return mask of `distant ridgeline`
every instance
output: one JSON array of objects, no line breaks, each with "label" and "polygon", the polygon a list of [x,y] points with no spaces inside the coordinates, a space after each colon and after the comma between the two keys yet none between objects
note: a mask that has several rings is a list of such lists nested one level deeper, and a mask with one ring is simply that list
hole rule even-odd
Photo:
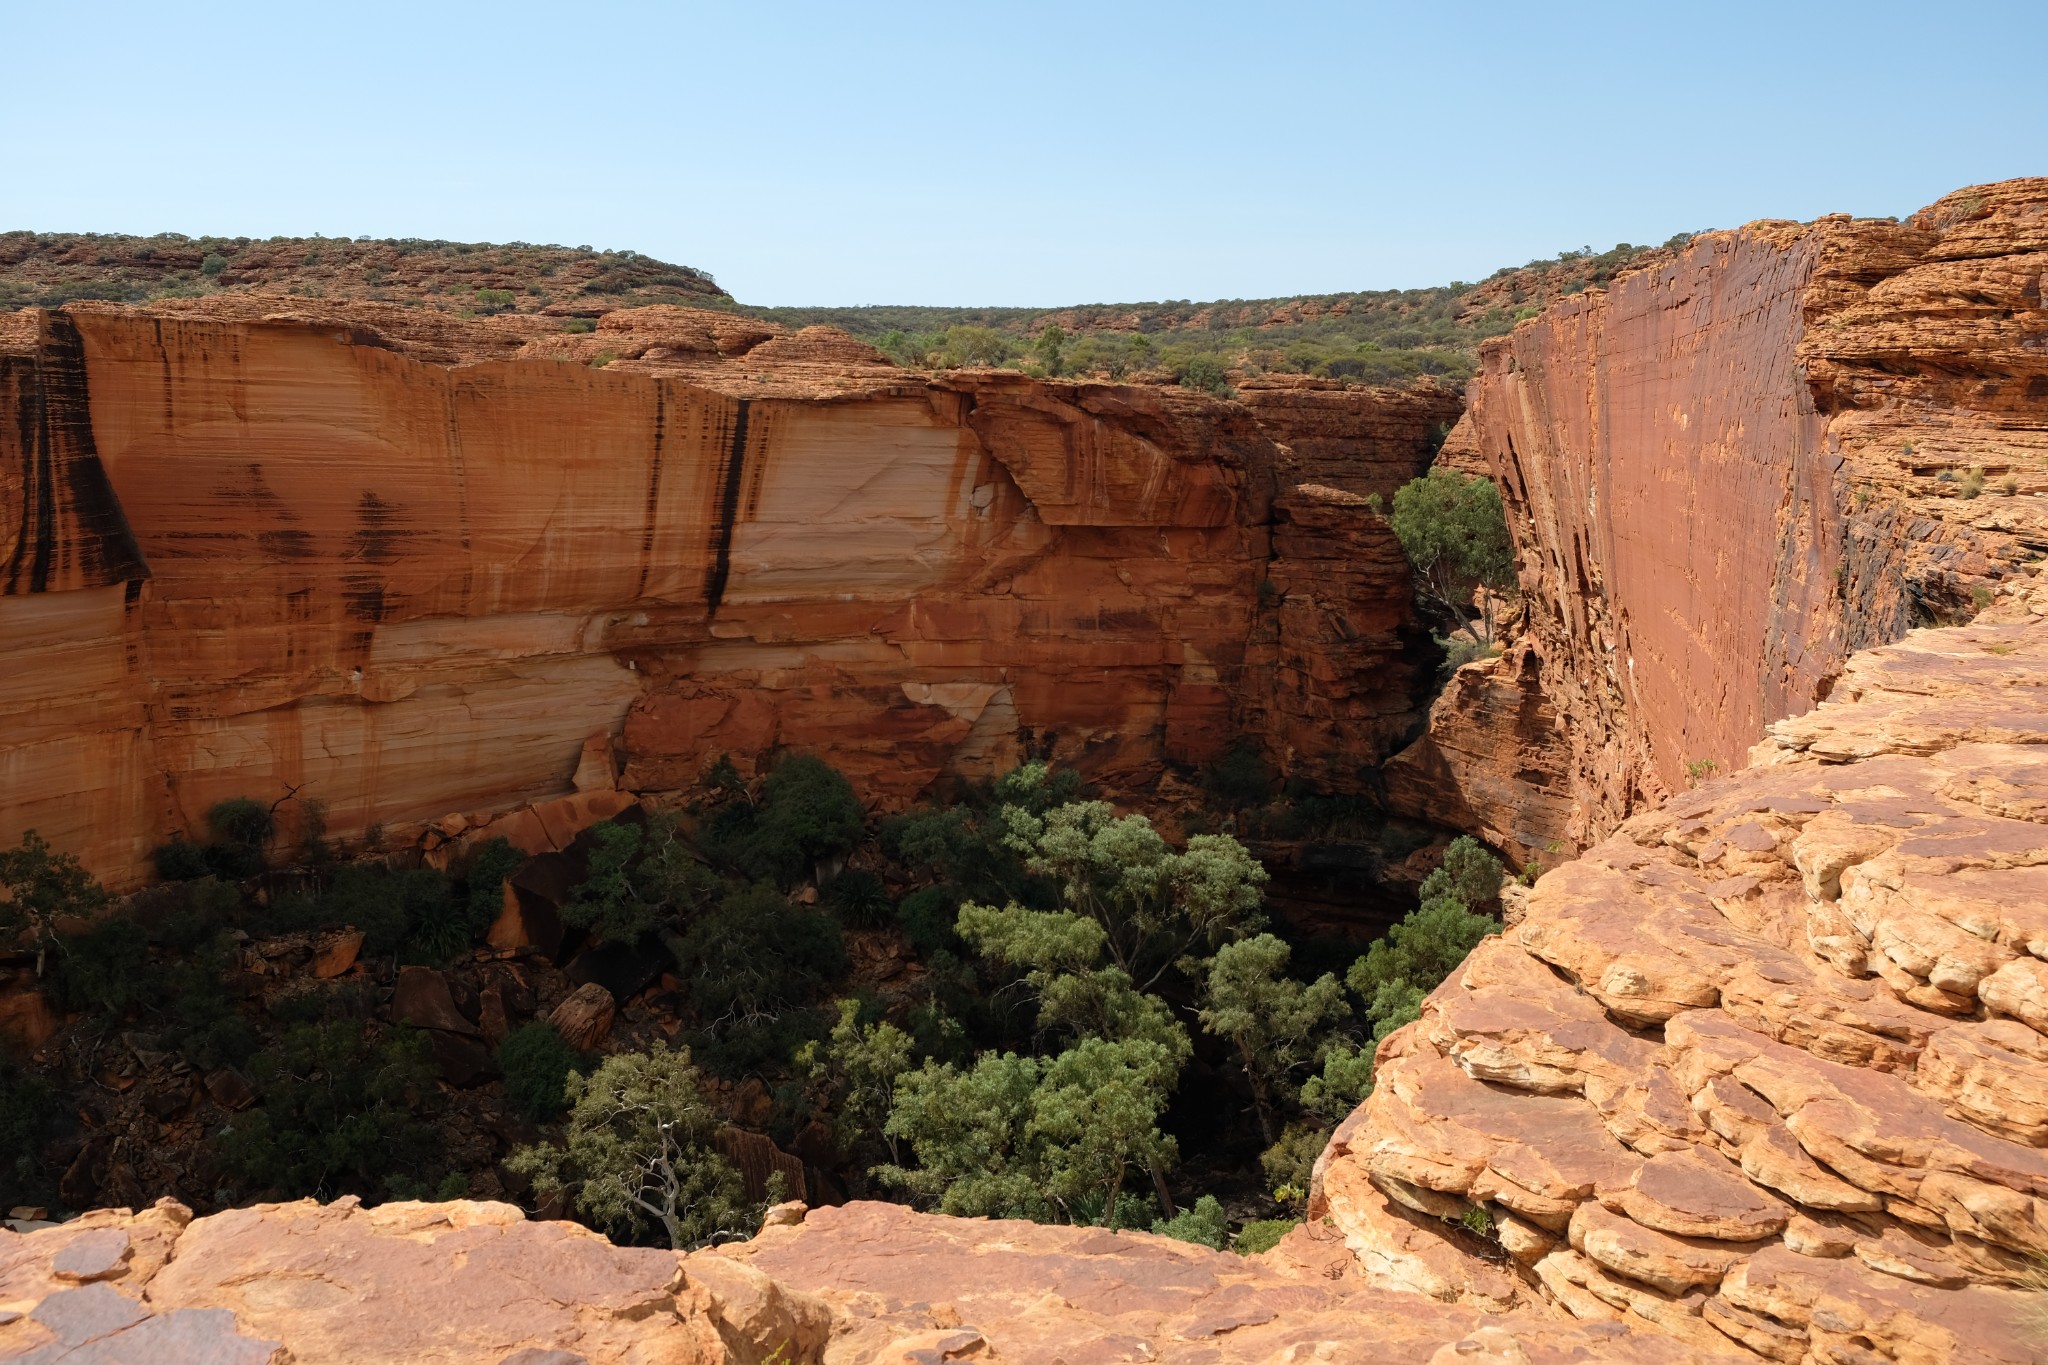
[{"label": "distant ridgeline", "polygon": [[587,330],[589,320],[616,309],[667,303],[742,312],[796,327],[831,324],[873,343],[898,364],[922,368],[1004,366],[1044,375],[1094,374],[1116,379],[1162,372],[1191,386],[1222,392],[1233,378],[1266,372],[1307,374],[1366,384],[1400,383],[1426,374],[1459,383],[1472,373],[1479,341],[1506,332],[1550,300],[1605,283],[1619,270],[1685,242],[1684,233],[1657,249],[1621,244],[1601,254],[1586,248],[1500,270],[1481,283],[1266,299],[1081,305],[1055,309],[880,306],[841,308],[754,308],[736,302],[706,273],[630,251],[413,239],[251,238],[18,233],[0,233],[0,308],[55,307],[77,300],[129,302],[244,292],[396,302],[469,316],[514,312],[562,317],[565,330]]}]

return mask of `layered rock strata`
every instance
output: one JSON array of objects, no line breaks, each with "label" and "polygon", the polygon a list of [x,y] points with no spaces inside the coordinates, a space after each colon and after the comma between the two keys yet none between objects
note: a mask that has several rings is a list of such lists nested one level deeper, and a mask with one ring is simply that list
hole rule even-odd
[{"label": "layered rock strata", "polygon": [[1279,1261],[1263,1262],[1143,1234],[935,1217],[880,1203],[810,1211],[780,1205],[755,1241],[691,1254],[616,1246],[574,1224],[529,1221],[501,1203],[390,1204],[367,1210],[347,1200],[258,1206],[198,1219],[168,1199],[139,1214],[110,1209],[23,1236],[0,1229],[0,1359],[42,1362],[162,1361],[162,1365],[392,1365],[429,1360],[449,1365],[923,1365],[1136,1360],[1178,1362],[1369,1361],[1400,1365],[1468,1361],[1555,1365],[1591,1359],[1649,1365],[1695,1358],[1604,1323],[1578,1324],[1526,1313],[1499,1316],[1392,1294]]},{"label": "layered rock strata", "polygon": [[[1529,694],[1526,664],[1479,666],[1488,676],[1439,713],[1411,758],[1417,790],[1441,798],[1447,786],[1476,812],[1475,827],[1512,833],[1531,807],[1547,813],[1520,841],[1584,846],[1706,771],[1730,772],[1764,725],[1823,699],[1852,650],[1896,638],[1911,625],[1967,618],[1986,592],[2048,546],[2048,324],[2041,287],[2048,261],[2048,180],[2034,178],[1962,190],[1903,221],[1827,217],[1806,225],[1770,221],[1697,237],[1689,247],[1559,303],[1484,349],[1466,420],[1445,445],[1446,464],[1488,470],[1501,484],[1517,545],[1540,703],[1503,705],[1504,686]],[[1534,748],[1525,721],[1543,711],[1561,720],[1552,747],[1568,755],[1565,809],[1534,783],[1525,802],[1483,755]]]},{"label": "layered rock strata", "polygon": [[1318,1199],[1374,1282],[1492,1307],[1539,1301],[1568,1316],[1783,1361],[2021,1362],[2041,1358],[2039,1267],[2048,1248],[2048,749],[2048,584],[2028,578],[1970,626],[1924,631],[1852,658],[1826,704],[1773,726],[1748,768],[1631,818],[1616,835],[1536,882],[1519,924],[1483,945],[1380,1052],[1375,1093],[1337,1132],[1320,1165]]},{"label": "layered rock strata", "polygon": [[148,849],[228,795],[318,800],[331,835],[347,840],[378,824],[396,837],[453,812],[487,812],[568,793],[594,739],[624,790],[688,787],[721,752],[748,769],[789,748],[820,751],[878,802],[905,801],[943,773],[980,774],[1035,754],[1074,764],[1120,794],[1213,758],[1244,730],[1354,788],[1417,721],[1418,679],[1404,565],[1354,491],[1390,488],[1422,465],[1457,399],[1447,391],[1321,390],[1239,406],[1174,388],[1040,381],[1005,372],[906,373],[844,334],[664,306],[610,314],[581,334],[524,314],[468,320],[392,305],[235,297],[16,315],[0,333],[0,495],[7,649],[0,676],[0,844],[33,827],[114,884],[136,880]]}]

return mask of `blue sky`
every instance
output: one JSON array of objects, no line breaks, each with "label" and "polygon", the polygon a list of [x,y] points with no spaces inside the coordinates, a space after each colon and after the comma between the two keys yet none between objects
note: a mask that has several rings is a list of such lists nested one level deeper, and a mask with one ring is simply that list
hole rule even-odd
[{"label": "blue sky", "polygon": [[446,237],[628,247],[711,271],[738,299],[759,304],[1015,304],[1263,296],[1442,283],[1587,243],[1597,248],[1762,217],[1904,214],[1961,185],[2048,171],[2048,3],[1499,4],[531,5],[137,5],[0,1],[7,134],[0,148],[0,229]]}]

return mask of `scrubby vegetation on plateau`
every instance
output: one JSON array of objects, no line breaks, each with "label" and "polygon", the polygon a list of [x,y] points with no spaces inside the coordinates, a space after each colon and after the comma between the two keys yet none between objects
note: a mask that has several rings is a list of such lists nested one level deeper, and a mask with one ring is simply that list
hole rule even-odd
[{"label": "scrubby vegetation on plateau", "polygon": [[[813,1198],[887,1197],[946,1212],[1143,1228],[1215,1246],[1269,1246],[1301,1210],[1310,1165],[1331,1127],[1371,1089],[1373,1050],[1495,925],[1501,865],[1469,838],[1451,843],[1412,910],[1361,952],[1293,937],[1267,904],[1268,871],[1232,832],[1338,819],[1310,794],[1283,800],[1241,755],[1207,773],[1213,806],[1175,842],[1147,819],[1091,798],[1076,773],[1037,763],[878,821],[832,767],[798,754],[752,781],[721,760],[682,807],[603,823],[582,836],[557,903],[568,936],[556,955],[528,948],[513,962],[478,946],[526,861],[500,840],[471,849],[454,875],[388,855],[343,862],[315,834],[313,861],[273,868],[274,807],[248,799],[214,807],[202,839],[166,846],[162,882],[114,908],[75,862],[32,835],[0,856],[0,941],[13,944],[13,990],[40,992],[69,1022],[37,1055],[0,1058],[0,1203],[136,1200],[172,1192],[202,1207],[301,1195],[524,1197],[620,1236],[686,1246],[745,1234],[787,1179],[745,1166],[733,1135],[744,1128],[800,1155]],[[601,980],[616,994],[618,1020],[594,1045],[545,1018],[580,980]],[[341,938],[359,945],[353,967],[328,973],[285,965]],[[403,1023],[392,996],[402,973],[449,1003]],[[113,1123],[144,1124],[156,1137],[155,1166],[107,1142]],[[90,1099],[115,1056],[143,1104]]]}]

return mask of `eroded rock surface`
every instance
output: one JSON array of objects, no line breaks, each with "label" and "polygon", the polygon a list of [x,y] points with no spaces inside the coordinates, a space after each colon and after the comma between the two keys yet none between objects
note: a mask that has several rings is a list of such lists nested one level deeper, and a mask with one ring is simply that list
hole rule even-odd
[{"label": "eroded rock surface", "polygon": [[401,305],[233,294],[132,308],[85,304],[0,318],[0,844],[33,827],[118,887],[141,877],[146,851],[226,797],[298,789],[324,805],[330,837],[451,838],[521,804],[672,789],[690,786],[720,753],[749,770],[785,748],[820,751],[881,804],[904,802],[942,773],[986,774],[1034,754],[1060,759],[1123,795],[1211,759],[1244,733],[1302,761],[1313,781],[1354,791],[1415,725],[1425,678],[1400,550],[1362,499],[1418,472],[1460,400],[1449,389],[1272,388],[1239,405],[1173,387],[1034,380],[1013,372],[904,372],[849,335],[665,305],[609,313],[583,333],[531,313],[469,319]]},{"label": "eroded rock surface", "polygon": [[[1518,924],[1482,947],[1381,1050],[1375,1094],[1337,1132],[1320,1165],[1318,1197],[1371,1281],[1483,1306],[1541,1302],[1580,1320],[1612,1320],[1698,1348],[1733,1344],[1769,1360],[2019,1365],[2048,1353],[2038,1266],[2048,1254],[2048,737],[2048,585],[2026,578],[1969,626],[1922,631],[1852,658],[1827,703],[1772,727],[1747,768],[1630,819],[1618,834],[1537,881]],[[1448,1222],[1486,1209],[1492,1244]]]},{"label": "eroded rock surface", "polygon": [[[1711,234],[1552,307],[1484,348],[1466,419],[1444,447],[1446,464],[1489,472],[1500,482],[1518,550],[1534,673],[1494,665],[1446,693],[1426,736],[1404,760],[1413,800],[1469,806],[1473,828],[1506,835],[1521,849],[1558,840],[1576,851],[1707,771],[1732,772],[1765,725],[1820,701],[1853,650],[1895,639],[1911,626],[1962,620],[2048,540],[2048,328],[2041,283],[2048,261],[2048,178],[1961,189],[1902,222],[1831,216],[1806,225],[1767,221]],[[1517,780],[1498,755],[1560,751],[1569,760],[1547,780]],[[1553,738],[1532,737],[1530,722],[1546,713],[1557,719]]]}]

